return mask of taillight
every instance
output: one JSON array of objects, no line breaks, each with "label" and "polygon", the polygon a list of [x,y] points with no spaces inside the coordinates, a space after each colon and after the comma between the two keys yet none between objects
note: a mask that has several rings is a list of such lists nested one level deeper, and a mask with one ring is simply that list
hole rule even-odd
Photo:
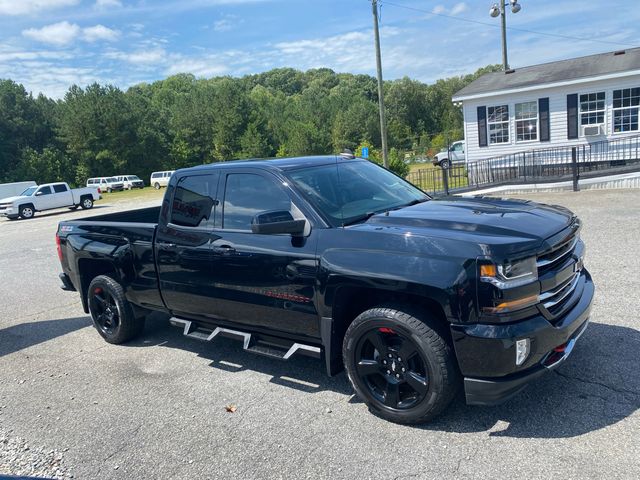
[{"label": "taillight", "polygon": [[63,255],[61,247],[60,238],[57,232],[55,238],[56,242],[56,246],[59,259],[61,262],[63,259]]}]

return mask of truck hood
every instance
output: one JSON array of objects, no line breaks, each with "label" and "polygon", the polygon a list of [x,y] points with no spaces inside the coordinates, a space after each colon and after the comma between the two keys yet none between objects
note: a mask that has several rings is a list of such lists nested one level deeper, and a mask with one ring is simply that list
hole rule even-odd
[{"label": "truck hood", "polygon": [[[511,237],[515,239],[544,240],[569,226],[575,220],[575,215],[565,207],[544,205],[529,201],[483,197],[468,198],[460,197],[449,197],[442,199],[436,199],[408,207],[376,215],[370,218],[366,224],[391,226],[419,234],[422,228],[444,230],[452,233],[458,230],[463,238],[467,234],[494,237]],[[456,238],[453,234],[452,239]]]},{"label": "truck hood", "polygon": [[30,198],[31,197],[19,196],[12,196],[14,197],[9,197],[1,199],[0,200],[0,204],[8,203],[12,203],[18,200],[26,198]]}]

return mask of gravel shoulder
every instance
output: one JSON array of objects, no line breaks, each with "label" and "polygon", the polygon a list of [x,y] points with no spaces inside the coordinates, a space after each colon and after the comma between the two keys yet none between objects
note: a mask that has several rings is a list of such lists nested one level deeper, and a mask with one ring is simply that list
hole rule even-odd
[{"label": "gravel shoulder", "polygon": [[[244,353],[235,342],[221,339],[209,344],[186,339],[159,314],[149,319],[142,339],[119,347],[103,342],[82,310],[78,294],[60,291],[54,237],[58,221],[159,204],[160,197],[115,201],[108,196],[88,213],[63,211],[38,215],[30,221],[0,221],[0,364],[0,474],[100,479],[175,478],[504,478],[640,478],[640,319],[637,314],[640,278],[640,189],[517,195],[535,201],[566,206],[582,216],[587,253],[586,264],[597,286],[591,324],[566,364],[537,381],[515,398],[498,407],[467,407],[459,396],[451,408],[434,422],[420,427],[398,426],[376,418],[354,396],[344,374],[328,379],[319,361],[303,358],[286,363]],[[226,411],[228,404],[238,407],[234,414]]]}]

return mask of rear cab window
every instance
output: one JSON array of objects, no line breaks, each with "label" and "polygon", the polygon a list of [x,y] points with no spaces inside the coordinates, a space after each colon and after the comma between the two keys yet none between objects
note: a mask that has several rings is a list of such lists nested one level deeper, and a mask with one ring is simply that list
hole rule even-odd
[{"label": "rear cab window", "polygon": [[216,197],[219,175],[218,171],[213,173],[201,174],[182,177],[178,182],[174,191],[171,206],[169,223],[183,227],[213,227],[217,202]]},{"label": "rear cab window", "polygon": [[53,186],[53,188],[55,193],[60,193],[68,191],[66,185],[62,184],[57,184]]}]

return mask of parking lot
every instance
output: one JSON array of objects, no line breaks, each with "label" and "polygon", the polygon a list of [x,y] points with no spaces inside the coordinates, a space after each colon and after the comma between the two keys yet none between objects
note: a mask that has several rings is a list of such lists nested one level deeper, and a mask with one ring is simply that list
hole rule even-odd
[{"label": "parking lot", "polygon": [[[460,396],[448,411],[432,423],[416,427],[398,426],[374,417],[354,395],[344,374],[329,379],[320,361],[302,358],[281,362],[243,352],[234,341],[221,339],[209,344],[185,338],[160,315],[150,317],[142,339],[122,346],[107,345],[95,331],[81,306],[78,294],[60,291],[54,235],[58,221],[160,203],[154,196],[111,205],[108,196],[89,212],[65,210],[36,216],[29,221],[0,221],[0,474],[44,474],[87,479],[118,478],[473,478],[640,478],[640,253],[640,190],[597,191],[529,194],[518,197],[566,206],[581,215],[587,252],[586,265],[593,275],[597,290],[591,324],[568,361],[504,405],[496,407],[467,407]],[[224,407],[237,406],[233,414]]]}]

